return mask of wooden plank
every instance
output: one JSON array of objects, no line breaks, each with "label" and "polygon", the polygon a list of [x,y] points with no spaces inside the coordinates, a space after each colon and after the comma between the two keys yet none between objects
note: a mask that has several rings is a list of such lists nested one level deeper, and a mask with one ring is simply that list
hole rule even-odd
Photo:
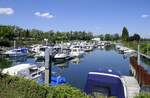
[{"label": "wooden plank", "polygon": [[128,98],[134,98],[140,91],[140,87],[137,81],[134,77],[128,76],[122,76],[122,80],[124,81],[126,87],[127,93]]}]

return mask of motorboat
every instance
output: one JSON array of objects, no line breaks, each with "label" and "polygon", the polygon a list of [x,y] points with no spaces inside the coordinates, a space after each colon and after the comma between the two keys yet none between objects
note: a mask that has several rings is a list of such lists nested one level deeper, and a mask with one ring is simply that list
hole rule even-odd
[{"label": "motorboat", "polygon": [[45,69],[45,67],[36,65],[37,64],[23,63],[25,64],[20,64],[13,66],[9,68],[4,69],[2,72],[2,73],[14,76],[18,76],[23,77],[28,79],[32,79],[31,80],[39,77],[42,71],[43,72]]},{"label": "motorboat", "polygon": [[28,54],[28,48],[15,48],[17,49],[12,49],[5,52],[3,53],[6,55],[11,56],[9,57],[18,56],[27,56]]},{"label": "motorboat", "polygon": [[109,96],[113,96],[119,98],[127,98],[126,95],[127,97],[126,89],[124,83],[121,78],[120,74],[116,72],[111,70],[111,69],[107,70],[102,70],[90,72],[88,74],[87,81],[85,86],[85,90],[84,90],[86,93],[91,95],[95,97],[94,98],[98,95]]},{"label": "motorboat", "polygon": [[85,45],[83,48],[84,51],[87,52],[92,51],[93,50],[93,46],[91,45]]},{"label": "motorboat", "polygon": [[62,48],[60,49],[59,49],[58,53],[56,53],[55,57],[54,55],[54,60],[57,60],[55,61],[60,60],[67,60],[71,58],[69,54],[70,51],[69,50],[65,48],[66,49]]},{"label": "motorboat", "polygon": [[129,50],[125,50],[124,53],[127,54],[125,53],[129,54],[136,53],[136,51],[131,49],[127,49]]},{"label": "motorboat", "polygon": [[71,48],[70,56],[73,57],[79,57],[84,55],[84,53],[83,49],[79,46],[75,46]]},{"label": "motorboat", "polygon": [[45,55],[45,52],[46,48],[53,50],[51,52],[52,52],[52,56],[54,56],[56,53],[53,49],[52,47],[48,46],[42,46],[40,47],[39,48],[39,49],[37,53],[35,55],[36,58],[42,58],[43,57],[44,59]]},{"label": "motorboat", "polygon": [[54,59],[58,60],[61,59],[65,59],[69,56],[68,55],[62,52],[57,53],[54,57]]}]

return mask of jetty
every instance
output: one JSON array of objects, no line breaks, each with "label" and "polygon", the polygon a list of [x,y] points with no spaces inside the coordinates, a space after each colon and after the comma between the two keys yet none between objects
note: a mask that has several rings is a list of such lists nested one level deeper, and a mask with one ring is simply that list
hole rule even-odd
[{"label": "jetty", "polygon": [[123,80],[126,88],[127,93],[126,91],[127,95],[127,98],[134,98],[138,93],[139,95],[140,89],[140,87],[136,79],[134,78],[136,77],[130,76],[122,76],[121,80],[122,78],[122,82]]},{"label": "jetty", "polygon": [[140,55],[148,59],[150,59],[150,56],[146,55],[147,54],[140,53]]},{"label": "jetty", "polygon": [[130,57],[130,61],[131,67],[130,65],[131,71],[134,77],[136,77],[137,80],[141,87],[142,85],[142,87],[145,86],[150,86],[150,73],[148,73],[148,71],[144,69],[144,67],[143,66],[138,64],[137,62],[137,58],[135,57]]}]

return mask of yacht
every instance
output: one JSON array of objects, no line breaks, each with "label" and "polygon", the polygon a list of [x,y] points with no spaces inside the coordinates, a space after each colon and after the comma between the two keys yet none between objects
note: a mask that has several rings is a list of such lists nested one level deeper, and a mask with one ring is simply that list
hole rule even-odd
[{"label": "yacht", "polygon": [[[49,49],[53,47],[47,46],[42,46],[40,47],[39,48],[39,49],[35,55],[36,58],[42,58],[43,57],[44,59],[45,55],[45,52],[46,48],[50,48]],[[55,53],[52,48],[52,55],[56,54]]]},{"label": "yacht", "polygon": [[19,64],[9,68],[4,69],[2,72],[2,73],[14,76],[19,76],[24,77],[28,79],[32,79],[31,80],[39,77],[42,71],[43,72],[45,69],[45,67],[36,65],[37,64],[32,64],[26,63],[28,64],[24,63],[26,64]]},{"label": "yacht", "polygon": [[92,51],[93,50],[93,46],[91,45],[85,45],[84,47],[83,45],[83,50],[86,52]]},{"label": "yacht", "polygon": [[62,52],[58,52],[54,57],[55,60],[65,59],[69,56],[68,55]]},{"label": "yacht", "polygon": [[10,50],[9,50],[3,53],[6,55],[11,56],[27,56],[28,54],[28,49],[26,48],[18,48]]},{"label": "yacht", "polygon": [[79,46],[75,46],[71,48],[70,56],[73,57],[79,57],[84,55],[84,53],[83,49]]}]

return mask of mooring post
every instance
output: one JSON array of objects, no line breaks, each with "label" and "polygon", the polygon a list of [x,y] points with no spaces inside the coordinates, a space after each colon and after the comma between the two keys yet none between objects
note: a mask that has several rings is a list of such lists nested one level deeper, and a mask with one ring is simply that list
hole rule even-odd
[{"label": "mooring post", "polygon": [[51,74],[52,60],[52,53],[51,49],[47,48],[46,47],[45,54],[45,84],[48,84],[48,86],[51,82]]},{"label": "mooring post", "polygon": [[51,75],[52,71],[52,48],[50,48],[49,51],[49,78],[50,76],[49,81],[50,85],[51,83],[51,79],[52,73]]}]

